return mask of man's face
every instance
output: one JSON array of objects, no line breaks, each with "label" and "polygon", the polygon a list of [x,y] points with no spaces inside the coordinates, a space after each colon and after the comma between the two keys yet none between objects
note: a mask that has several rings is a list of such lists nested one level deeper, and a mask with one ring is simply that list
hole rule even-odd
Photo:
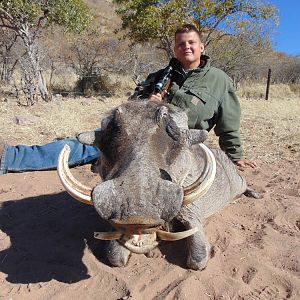
[{"label": "man's face", "polygon": [[176,35],[175,41],[175,45],[174,49],[176,57],[181,63],[185,70],[186,69],[191,69],[199,67],[201,54],[204,50],[204,44],[201,42],[199,37],[197,33],[193,31],[190,32],[186,33],[180,33]]}]

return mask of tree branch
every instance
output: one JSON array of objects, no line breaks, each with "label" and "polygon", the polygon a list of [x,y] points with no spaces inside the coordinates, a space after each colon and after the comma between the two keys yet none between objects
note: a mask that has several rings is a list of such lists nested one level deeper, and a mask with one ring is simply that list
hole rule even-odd
[{"label": "tree branch", "polygon": [[13,18],[7,11],[0,7],[0,15],[1,19],[3,18],[7,20],[12,24],[13,22]]}]

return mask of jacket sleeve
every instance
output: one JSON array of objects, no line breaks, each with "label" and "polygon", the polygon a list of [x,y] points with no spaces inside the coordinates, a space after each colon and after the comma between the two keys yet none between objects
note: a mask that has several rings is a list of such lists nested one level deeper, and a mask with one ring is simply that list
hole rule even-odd
[{"label": "jacket sleeve", "polygon": [[234,162],[242,159],[243,155],[243,150],[240,135],[240,119],[241,113],[240,104],[238,98],[230,81],[228,79],[228,85],[227,90],[221,103],[219,107],[218,119],[215,126],[214,130],[216,134],[219,138],[219,146],[229,157]]}]

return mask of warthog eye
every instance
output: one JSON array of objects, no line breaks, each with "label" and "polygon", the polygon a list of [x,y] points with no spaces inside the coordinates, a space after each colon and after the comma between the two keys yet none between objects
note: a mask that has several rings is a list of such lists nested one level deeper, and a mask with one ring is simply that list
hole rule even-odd
[{"label": "warthog eye", "polygon": [[160,171],[161,178],[164,180],[171,181],[172,183],[172,179],[169,173],[166,171],[162,169],[159,169]]}]

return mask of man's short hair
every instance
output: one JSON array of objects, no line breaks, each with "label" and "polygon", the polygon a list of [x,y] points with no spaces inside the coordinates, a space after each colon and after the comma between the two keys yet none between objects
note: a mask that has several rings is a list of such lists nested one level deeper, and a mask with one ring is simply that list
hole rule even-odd
[{"label": "man's short hair", "polygon": [[181,26],[176,29],[175,36],[175,40],[177,35],[183,33],[196,32],[199,37],[201,42],[203,41],[203,36],[202,34],[195,25],[191,24],[185,24]]}]

